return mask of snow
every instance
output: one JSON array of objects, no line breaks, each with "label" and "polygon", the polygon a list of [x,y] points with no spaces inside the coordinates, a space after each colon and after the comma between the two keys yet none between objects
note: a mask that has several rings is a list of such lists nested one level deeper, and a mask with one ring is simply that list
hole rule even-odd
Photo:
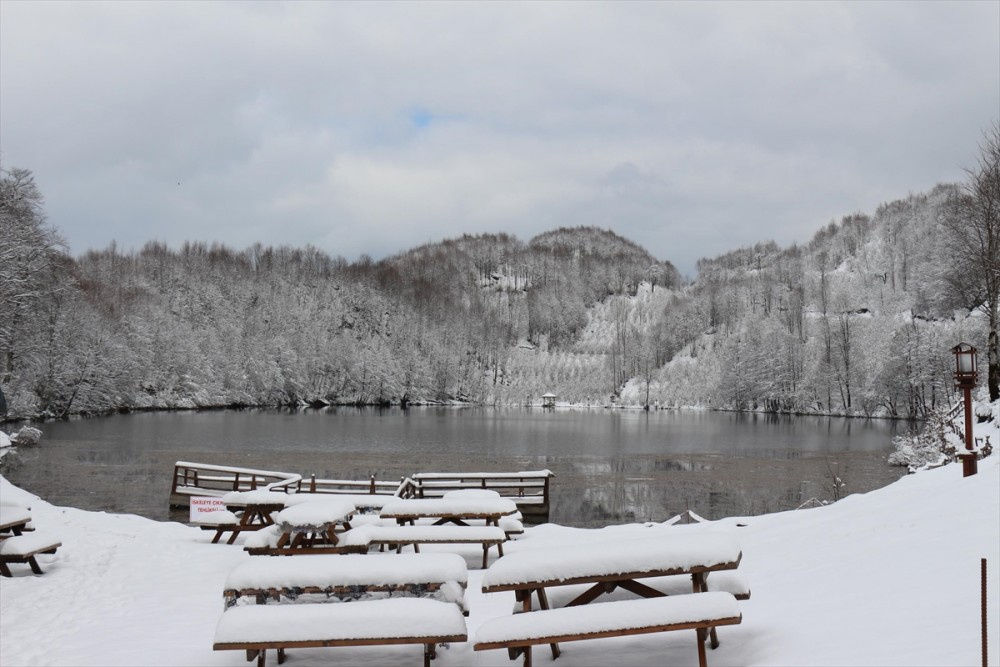
[{"label": "snow", "polygon": [[448,499],[454,499],[459,498],[464,499],[468,498],[489,499],[496,499],[501,497],[498,491],[487,489],[455,489],[447,492],[443,494],[443,498]]},{"label": "snow", "polygon": [[517,505],[512,500],[504,498],[489,498],[457,496],[439,498],[425,499],[397,499],[383,506],[381,513],[383,517],[397,518],[410,517],[479,516],[486,515],[505,514],[509,515],[517,512]]},{"label": "snow", "polygon": [[59,545],[60,541],[57,536],[47,533],[43,533],[39,531],[35,531],[25,533],[20,536],[8,537],[0,542],[0,555],[26,555],[41,550],[47,549]]},{"label": "snow", "polygon": [[740,548],[736,540],[727,535],[704,533],[682,535],[673,527],[656,527],[641,538],[589,543],[581,548],[570,550],[562,546],[546,549],[529,549],[512,554],[493,565],[483,576],[483,587],[506,586],[531,582],[560,581],[584,577],[607,576],[636,572],[686,570],[699,565],[709,566],[740,561]]},{"label": "snow", "polygon": [[235,506],[258,505],[284,505],[289,496],[286,493],[270,491],[266,489],[258,489],[249,491],[235,491],[227,493],[222,496],[223,504]]},{"label": "snow", "polygon": [[283,529],[311,527],[324,527],[330,524],[340,522],[354,513],[356,509],[354,503],[346,500],[322,498],[302,503],[284,509],[273,516],[274,522]]},{"label": "snow", "polygon": [[6,505],[0,505],[0,525],[5,525],[18,523],[30,520],[31,516],[30,511],[22,507],[14,505]]},{"label": "snow", "polygon": [[386,503],[396,500],[396,496],[372,494],[324,494],[296,493],[287,495],[284,502],[286,507],[290,507],[304,503],[309,503],[324,500],[335,501],[339,500],[353,503],[358,510],[373,508],[381,509]]},{"label": "snow", "polygon": [[215,634],[215,643],[262,641],[299,641],[374,638],[448,636],[466,635],[465,619],[456,605],[423,598],[394,598],[374,601],[361,601],[343,604],[250,605],[231,608],[221,615]]},{"label": "snow", "polygon": [[224,587],[228,589],[305,587],[312,586],[393,585],[454,582],[464,585],[468,582],[467,566],[463,558],[455,554],[443,553],[423,553],[419,554],[317,555],[306,558],[251,558],[234,569],[226,578]]},{"label": "snow", "polygon": [[211,525],[233,525],[238,524],[239,520],[235,513],[225,510],[215,510],[215,511],[199,513],[196,518],[195,523]]},{"label": "snow", "polygon": [[[719,629],[721,647],[708,653],[711,667],[734,665],[980,665],[980,558],[989,559],[989,662],[1000,665],[1000,567],[1000,455],[979,461],[979,474],[965,479],[955,463],[909,476],[885,488],[819,508],[669,527],[658,524],[631,524],[587,530],[549,524],[525,528],[525,535],[504,545],[505,558],[532,550],[558,548],[569,554],[616,540],[637,540],[649,535],[728,535],[739,543],[744,555],[737,571],[752,585],[752,599],[737,603],[744,622]],[[0,578],[0,665],[174,665],[185,667],[246,665],[242,651],[212,651],[215,629],[223,615],[223,588],[233,569],[256,558],[275,563],[280,559],[249,556],[241,545],[210,544],[211,534],[196,527],[51,505],[0,478],[0,501],[29,505],[37,529],[58,536],[63,543],[56,554],[37,556],[45,575],[34,576],[26,565],[13,564],[13,578]],[[555,666],[697,665],[693,631],[567,643]],[[412,645],[290,650],[289,659],[298,667],[316,667],[333,663],[347,667],[414,663]],[[514,593],[482,594],[483,570],[469,569],[467,599],[471,611],[466,623],[470,639],[488,619],[511,616]],[[503,650],[474,652],[470,641],[438,650],[437,667],[496,667],[514,665]],[[480,546],[431,545],[420,548],[424,553],[457,552],[476,568],[483,554]],[[284,557],[305,567],[312,556]],[[551,664],[548,652],[537,651],[538,664]],[[366,602],[330,603],[352,609]],[[361,558],[391,558],[396,556],[370,554]]]},{"label": "snow", "polygon": [[492,540],[505,540],[504,529],[492,526],[423,525],[386,526],[374,525],[366,525],[346,531],[339,536],[344,546],[366,545],[375,540],[381,541],[394,540],[425,543],[444,542],[478,542]]},{"label": "snow", "polygon": [[490,643],[513,639],[524,639],[596,633],[622,629],[648,628],[652,626],[699,622],[707,620],[740,617],[740,607],[732,594],[723,592],[709,592],[693,595],[611,602],[543,611],[530,612],[492,619],[480,627],[475,635],[475,643]]}]

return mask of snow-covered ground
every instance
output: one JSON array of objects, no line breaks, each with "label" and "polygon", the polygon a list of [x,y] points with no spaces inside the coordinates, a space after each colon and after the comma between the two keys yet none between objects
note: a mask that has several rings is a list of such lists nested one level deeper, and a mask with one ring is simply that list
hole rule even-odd
[{"label": "snow-covered ground", "polygon": [[[538,546],[574,550],[587,541],[720,530],[738,540],[744,553],[739,570],[751,581],[752,599],[741,603],[743,624],[719,629],[721,646],[708,654],[709,665],[980,665],[980,558],[989,559],[989,662],[998,665],[1000,646],[1000,454],[981,461],[978,475],[963,479],[960,464],[910,475],[884,489],[848,497],[827,507],[684,526],[633,524],[592,530],[546,525],[530,528],[505,550],[510,554]],[[0,665],[246,665],[242,651],[212,651],[214,629],[223,611],[222,588],[228,572],[250,558],[239,545],[209,544],[211,533],[179,524],[53,506],[0,479],[0,499],[30,503],[35,529],[59,535],[63,545],[55,556],[41,556],[44,576],[33,576],[27,566],[13,564],[14,578],[0,578]],[[697,665],[694,631],[566,643],[558,666]],[[286,666],[420,664],[421,652],[418,646],[290,650]],[[467,622],[470,640],[485,619],[512,613],[513,593],[482,595],[480,570],[470,570],[468,596],[471,612]],[[471,642],[439,649],[437,665],[511,665],[505,651],[473,652]],[[535,664],[552,663],[548,650],[535,650]],[[471,568],[482,556],[474,546],[464,553]],[[267,664],[276,665],[276,656],[270,651]]]}]

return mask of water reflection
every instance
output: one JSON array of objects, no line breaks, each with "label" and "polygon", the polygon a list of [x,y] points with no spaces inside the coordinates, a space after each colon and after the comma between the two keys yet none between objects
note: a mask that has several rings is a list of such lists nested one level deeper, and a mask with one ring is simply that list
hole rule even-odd
[{"label": "water reflection", "polygon": [[833,499],[832,474],[846,480],[848,494],[881,487],[899,476],[901,470],[885,465],[886,452],[897,426],[894,422],[707,412],[437,408],[332,408],[323,410],[258,410],[139,414],[45,424],[42,446],[21,451],[21,465],[7,474],[10,480],[58,504],[168,519],[167,496],[174,461],[185,460],[278,470],[335,478],[395,480],[418,471],[504,471],[547,468],[555,472],[551,520],[569,525],[594,526],[612,522],[661,521],[689,509],[709,519],[792,509],[813,498]]}]

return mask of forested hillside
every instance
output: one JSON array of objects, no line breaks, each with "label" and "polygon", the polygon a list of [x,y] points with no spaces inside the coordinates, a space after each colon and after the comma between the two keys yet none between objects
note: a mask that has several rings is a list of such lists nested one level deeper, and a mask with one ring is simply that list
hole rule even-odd
[{"label": "forested hillside", "polygon": [[3,171],[0,195],[0,383],[11,419],[133,409],[312,404],[400,404],[459,401],[495,405],[537,403],[542,392],[553,391],[564,401],[587,404],[698,405],[725,409],[921,417],[952,398],[950,348],[961,339],[989,350],[990,310],[996,302],[955,288],[955,254],[948,228],[970,188],[950,184],[829,223],[805,245],[782,248],[770,241],[698,261],[697,281],[683,285],[674,266],[613,232],[594,228],[565,228],[543,233],[526,242],[505,234],[470,236],[429,244],[386,259],[349,262],[314,249],[252,246],[241,250],[192,242],[174,250],[154,241],[135,252],[111,247],[70,257],[56,231],[45,222],[42,196],[29,171]]}]

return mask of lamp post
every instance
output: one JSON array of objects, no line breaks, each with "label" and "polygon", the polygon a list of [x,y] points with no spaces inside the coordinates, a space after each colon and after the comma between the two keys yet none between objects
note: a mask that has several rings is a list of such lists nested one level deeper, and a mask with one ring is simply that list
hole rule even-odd
[{"label": "lamp post", "polygon": [[976,348],[964,343],[960,343],[951,350],[955,357],[955,376],[956,388],[963,391],[965,419],[965,451],[959,454],[963,464],[963,477],[968,477],[977,473],[977,453],[973,450],[972,409],[971,392],[977,383]]}]

